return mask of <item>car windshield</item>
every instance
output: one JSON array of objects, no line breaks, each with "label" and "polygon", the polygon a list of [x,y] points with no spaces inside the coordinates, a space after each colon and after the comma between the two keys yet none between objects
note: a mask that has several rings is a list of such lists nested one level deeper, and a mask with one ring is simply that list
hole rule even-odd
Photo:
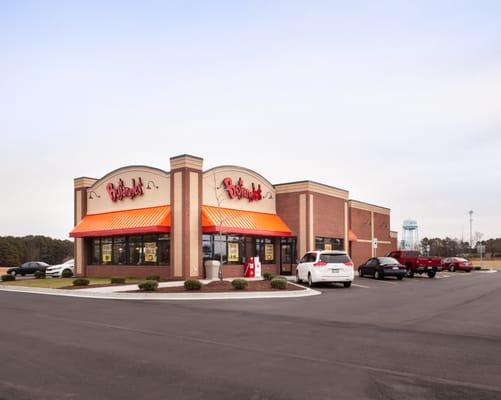
[{"label": "car windshield", "polygon": [[69,259],[71,260],[67,260],[67,261],[63,263],[66,264],[73,264],[74,262],[74,260],[73,259]]},{"label": "car windshield", "polygon": [[327,253],[325,253],[320,255],[320,261],[327,263],[345,263],[350,262],[350,261],[349,257],[345,254]]},{"label": "car windshield", "polygon": [[389,257],[380,257],[379,260],[380,264],[384,265],[399,264],[399,263],[396,259]]}]

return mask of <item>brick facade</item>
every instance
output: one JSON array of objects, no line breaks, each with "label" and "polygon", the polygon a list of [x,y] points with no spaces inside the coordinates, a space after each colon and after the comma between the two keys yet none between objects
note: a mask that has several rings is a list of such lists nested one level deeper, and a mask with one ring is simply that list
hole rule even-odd
[{"label": "brick facade", "polygon": [[[356,267],[372,256],[383,255],[397,247],[397,232],[390,232],[390,209],[349,199],[349,191],[310,181],[302,181],[273,185],[256,172],[234,166],[217,167],[204,172],[202,158],[184,155],[171,158],[171,171],[164,171],[149,167],[137,166],[125,167],[114,171],[99,180],[91,178],[75,178],[75,224],[86,216],[88,201],[92,205],[94,214],[117,208],[137,209],[159,205],[169,205],[171,212],[170,243],[170,266],[128,265],[87,265],[87,240],[81,237],[75,238],[76,269],[77,275],[100,276],[134,276],[159,275],[164,279],[204,278],[205,274],[202,258],[202,206],[207,205],[213,206],[219,195],[225,195],[222,207],[261,213],[276,214],[285,222],[296,242],[296,255],[292,255],[292,273],[294,273],[295,258],[302,256],[304,252],[315,249],[315,237],[342,239],[346,250],[350,253]],[[124,175],[129,179],[139,173],[143,175],[145,187],[145,196],[112,205],[104,189],[111,176],[116,180]],[[217,184],[227,174],[236,182],[243,175],[246,186],[260,187],[263,191],[262,199],[257,201],[229,198],[224,190],[217,195]],[[282,252],[280,236],[275,239],[275,264],[262,264],[262,272],[280,273]],[[238,277],[244,274],[244,265],[224,265],[223,270],[224,277]],[[372,249],[372,241],[378,239],[378,249]],[[246,254],[252,253],[252,249],[248,246]]]}]

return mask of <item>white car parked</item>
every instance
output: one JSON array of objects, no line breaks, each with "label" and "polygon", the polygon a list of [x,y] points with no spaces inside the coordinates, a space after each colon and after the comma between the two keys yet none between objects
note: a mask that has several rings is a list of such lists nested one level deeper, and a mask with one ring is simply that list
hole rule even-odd
[{"label": "white car parked", "polygon": [[296,267],[296,281],[299,282],[307,281],[310,287],[316,282],[342,283],[345,288],[349,288],[354,278],[354,264],[346,252],[342,251],[333,251],[311,251],[305,254]]},{"label": "white car parked", "polygon": [[51,266],[46,269],[46,276],[55,277],[53,278],[62,277],[63,270],[64,271],[70,271],[73,276],[74,272],[74,259],[70,259],[63,263],[58,265]]}]

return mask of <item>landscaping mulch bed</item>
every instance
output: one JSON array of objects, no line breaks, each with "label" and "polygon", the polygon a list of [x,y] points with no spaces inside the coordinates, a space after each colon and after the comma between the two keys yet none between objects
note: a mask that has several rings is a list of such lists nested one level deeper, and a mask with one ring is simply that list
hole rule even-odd
[{"label": "landscaping mulch bed", "polygon": [[[207,293],[212,292],[238,292],[232,286],[230,281],[213,281],[208,284],[204,284],[200,290],[190,291],[185,290],[184,286],[176,287],[169,287],[159,288],[154,292],[167,293],[196,293],[203,292]],[[248,292],[273,291],[291,291],[304,290],[304,288],[288,283],[286,289],[276,289],[272,288],[269,281],[248,281],[248,287],[244,291]],[[130,292],[140,292],[139,290]]]}]

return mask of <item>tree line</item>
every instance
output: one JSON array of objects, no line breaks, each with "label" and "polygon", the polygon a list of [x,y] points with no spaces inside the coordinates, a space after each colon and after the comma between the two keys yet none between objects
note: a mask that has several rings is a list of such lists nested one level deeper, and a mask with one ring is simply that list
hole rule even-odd
[{"label": "tree line", "polygon": [[[468,242],[447,237],[445,238],[423,238],[421,241],[421,248],[425,254],[432,256],[450,257],[454,256],[479,257],[476,246],[472,249]],[[501,238],[494,239],[490,239],[477,242],[480,244],[485,245],[484,257],[489,258],[501,257]]]},{"label": "tree line", "polygon": [[43,261],[50,265],[60,264],[67,259],[73,257],[74,249],[73,241],[67,240],[61,240],[43,236],[30,236],[21,237],[5,236],[0,236],[0,267],[10,267],[17,266],[28,261]]}]

